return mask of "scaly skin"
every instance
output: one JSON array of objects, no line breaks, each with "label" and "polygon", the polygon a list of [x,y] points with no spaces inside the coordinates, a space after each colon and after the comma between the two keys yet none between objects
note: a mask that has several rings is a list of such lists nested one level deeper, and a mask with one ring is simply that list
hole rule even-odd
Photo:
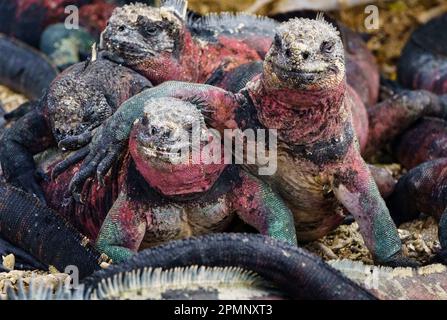
[{"label": "scaly skin", "polygon": [[20,41],[0,34],[0,52],[3,52],[0,56],[0,83],[12,89],[25,95],[30,99],[39,99],[52,80],[57,76],[58,72],[56,68],[47,57]]},{"label": "scaly skin", "polygon": [[0,159],[6,180],[11,183],[35,194],[44,202],[44,197],[35,177],[35,167],[33,155],[55,146],[67,149],[73,148],[71,136],[78,135],[85,141],[89,140],[91,131],[98,126],[119,107],[121,103],[143,89],[152,86],[149,81],[135,72],[100,57],[94,61],[88,61],[74,65],[59,75],[53,82],[45,94],[34,109],[21,118],[9,128],[5,130],[0,148],[1,152]]},{"label": "scaly skin", "polygon": [[101,281],[121,272],[128,272],[146,267],[160,267],[164,269],[196,265],[210,267],[225,267],[229,266],[238,267],[255,272],[278,287],[294,299],[374,299],[374,296],[330,267],[318,257],[298,247],[260,235],[231,234],[215,234],[178,241],[173,241],[155,248],[142,251],[123,264],[112,266],[106,270],[99,271],[83,281],[87,288],[96,289]]},{"label": "scaly skin", "polygon": [[[101,300],[134,299],[265,299],[290,298],[294,299],[367,300],[376,299],[371,293],[347,278],[316,256],[300,248],[264,236],[249,234],[215,234],[176,241],[151,249],[142,251],[123,264],[111,266],[105,270],[96,272],[82,282],[82,286],[71,291],[65,288],[60,288],[55,292],[31,280],[30,289],[26,292],[21,282],[18,292],[8,290],[6,299],[21,300],[35,299],[42,300],[65,299],[69,300],[86,299]],[[272,283],[276,289],[272,290]]]},{"label": "scaly skin", "polygon": [[379,68],[375,58],[361,37],[346,27],[342,26],[339,26],[344,44],[345,48],[347,82],[356,92],[360,97],[363,103],[367,108],[376,104],[379,96]]},{"label": "scaly skin", "polygon": [[[204,103],[203,111],[210,125],[221,131],[225,128],[269,128],[278,130],[278,170],[272,175],[263,177],[276,187],[294,214],[298,239],[307,241],[319,238],[337,226],[343,219],[345,209],[355,216],[367,246],[377,261],[386,264],[404,264],[409,262],[401,256],[401,243],[386,206],[368,169],[359,152],[352,126],[349,102],[346,91],[343,46],[338,34],[331,25],[323,20],[294,19],[282,25],[265,60],[263,73],[248,84],[245,89],[235,94],[211,86],[173,82],[168,82],[143,92],[124,103],[99,131],[89,148],[90,154],[71,183],[71,191],[77,193],[86,177],[92,174],[98,165],[103,167],[104,159],[116,158],[126,144],[133,121],[142,116],[145,101],[154,97],[170,96],[186,99],[197,99]],[[99,176],[106,172],[101,170]]]},{"label": "scaly skin", "polygon": [[139,3],[118,8],[114,12],[108,24],[101,37],[101,48],[106,50],[113,54],[111,58],[141,73],[156,85],[168,80],[178,80],[204,83],[209,80],[216,84],[220,83],[225,72],[245,63],[262,59],[267,51],[277,23],[270,19],[247,15],[235,15],[227,14],[206,16],[196,21],[187,21],[186,12],[187,1],[165,1],[160,8],[155,8]]},{"label": "scaly skin", "polygon": [[399,179],[393,194],[389,199],[390,209],[394,219],[398,224],[416,218],[420,212],[434,216],[439,221],[447,205],[446,199],[447,174],[447,158],[440,158],[434,160],[425,162],[412,169]]},{"label": "scaly skin", "polygon": [[[123,261],[140,248],[156,245],[161,242],[215,231],[224,230],[237,211],[240,218],[264,234],[295,244],[296,240],[292,215],[283,203],[266,184],[246,173],[238,171],[236,167],[216,164],[173,164],[166,155],[172,146],[165,138],[166,130],[175,130],[170,126],[177,124],[178,128],[186,130],[191,121],[201,115],[192,104],[173,99],[169,100],[154,101],[140,124],[136,124],[129,146],[130,156],[116,163],[112,175],[102,181],[92,181],[84,190],[86,196],[81,203],[72,201],[67,203],[61,201],[66,195],[71,178],[77,173],[79,167],[74,167],[54,180],[42,182],[43,192],[49,206],[66,218],[81,232],[93,240],[97,240],[97,248],[116,262]],[[56,163],[60,161],[61,153],[42,157],[39,166],[42,173],[49,176]],[[167,151],[159,152],[160,147]]]},{"label": "scaly skin", "polygon": [[445,300],[447,297],[447,267],[440,264],[435,264],[414,269],[408,268],[395,268],[381,267],[365,265],[361,262],[346,260],[331,260],[328,264],[340,271],[351,280],[365,288],[379,299],[384,300]]},{"label": "scaly skin", "polygon": [[435,117],[443,119],[447,119],[447,95],[439,96],[424,90],[418,90],[412,91],[408,90],[404,90],[368,109],[369,128],[368,129],[368,140],[363,155],[370,155],[375,152],[409,128],[420,119],[424,117]]},{"label": "scaly skin", "polygon": [[[0,208],[0,231],[1,238],[6,240],[24,250],[46,265],[51,265],[63,272],[67,266],[74,265],[78,267],[80,277],[83,278],[96,270],[100,269],[100,263],[108,261],[106,256],[100,254],[84,236],[77,231],[55,212],[42,204],[34,197],[1,181],[0,186],[1,203]],[[35,266],[35,260],[23,254],[18,254]],[[17,249],[8,245],[9,253],[18,253]],[[3,240],[0,246],[4,246]]]},{"label": "scaly skin", "polygon": [[402,52],[398,67],[398,77],[401,84],[408,88],[415,89],[423,89],[431,91],[438,94],[447,94],[447,37],[444,31],[447,27],[447,13],[435,18],[414,31]]},{"label": "scaly skin", "polygon": [[424,162],[440,158],[447,157],[447,123],[445,120],[431,117],[424,117],[405,132],[393,143],[393,151],[396,158],[400,164],[407,169],[411,169]]}]

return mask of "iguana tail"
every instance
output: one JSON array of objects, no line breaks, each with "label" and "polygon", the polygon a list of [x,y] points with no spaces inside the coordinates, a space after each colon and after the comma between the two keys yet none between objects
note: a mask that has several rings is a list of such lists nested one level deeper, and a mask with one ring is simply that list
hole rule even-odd
[{"label": "iguana tail", "polygon": [[54,211],[44,205],[34,197],[5,183],[0,182],[0,236],[12,244],[26,251],[35,257],[44,264],[51,265],[60,271],[64,271],[67,266],[74,266],[78,268],[81,279],[99,269],[100,269],[100,263],[104,261],[105,257],[100,255],[89,242],[87,238],[83,236],[59,215]]},{"label": "iguana tail", "polygon": [[19,92],[31,99],[38,99],[56,76],[58,72],[55,66],[50,62],[46,56],[24,43],[4,35],[0,34],[0,64],[0,84],[7,86],[14,90]]},{"label": "iguana tail", "polygon": [[395,300],[431,300],[435,299],[439,300],[443,300],[447,299],[447,266],[440,264],[434,264],[417,268],[398,268],[382,267],[367,265],[357,261],[345,260],[334,260],[328,262],[331,266],[340,271],[348,277],[360,285],[366,288],[380,299]]},{"label": "iguana tail", "polygon": [[373,295],[363,288],[351,281],[335,270],[318,257],[302,249],[262,235],[229,233],[225,234],[213,234],[205,236],[170,242],[154,248],[142,251],[121,265],[113,265],[106,269],[97,272],[85,279],[84,284],[91,290],[96,290],[101,283],[106,283],[118,274],[123,273],[127,276],[145,268],[160,268],[167,269],[175,267],[186,267],[195,265],[207,267],[235,267],[254,272],[273,284],[292,298],[317,299],[375,299]]}]

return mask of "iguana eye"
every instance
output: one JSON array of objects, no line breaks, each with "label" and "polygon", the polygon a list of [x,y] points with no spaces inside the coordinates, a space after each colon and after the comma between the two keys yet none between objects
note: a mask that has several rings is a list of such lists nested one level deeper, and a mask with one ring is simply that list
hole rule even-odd
[{"label": "iguana eye", "polygon": [[334,43],[329,41],[324,41],[321,45],[321,49],[320,47],[321,52],[326,53],[332,53],[334,49]]},{"label": "iguana eye", "polygon": [[274,38],[274,44],[277,48],[281,48],[282,44],[282,42],[281,38],[277,33]]},{"label": "iguana eye", "polygon": [[155,35],[157,31],[157,28],[155,27],[147,27],[146,29],[145,27],[145,31],[144,29],[146,35],[151,36]]}]

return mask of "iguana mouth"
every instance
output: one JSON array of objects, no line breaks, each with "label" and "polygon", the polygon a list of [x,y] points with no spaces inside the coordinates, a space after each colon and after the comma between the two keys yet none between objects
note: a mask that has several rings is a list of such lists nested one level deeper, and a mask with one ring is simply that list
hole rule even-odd
[{"label": "iguana mouth", "polygon": [[311,81],[315,80],[316,77],[324,72],[326,70],[312,70],[294,69],[281,66],[277,64],[273,64],[273,69],[276,74],[281,78],[296,78],[300,80],[308,82]]}]

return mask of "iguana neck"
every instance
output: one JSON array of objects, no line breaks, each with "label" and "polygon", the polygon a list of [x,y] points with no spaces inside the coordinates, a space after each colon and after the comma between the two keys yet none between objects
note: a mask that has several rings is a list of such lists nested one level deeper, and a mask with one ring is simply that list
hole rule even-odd
[{"label": "iguana neck", "polygon": [[232,37],[223,36],[219,36],[217,41],[213,42],[206,42],[202,39],[192,37],[188,31],[185,35],[185,43],[181,60],[183,70],[188,70],[188,73],[192,75],[194,79],[189,81],[200,83],[205,83],[213,75],[227,72],[241,65],[255,61],[261,60],[259,53],[254,49],[250,47],[245,43]]},{"label": "iguana neck", "polygon": [[202,51],[192,36],[189,30],[184,30],[183,35],[183,40],[178,41],[179,45],[172,52],[160,53],[157,57],[135,63],[131,68],[137,71],[151,81],[154,85],[158,85],[164,82],[173,80],[174,81],[197,82],[200,77],[200,65],[198,62],[202,55]]},{"label": "iguana neck", "polygon": [[349,117],[349,112],[345,106],[344,102],[346,87],[346,83],[344,80],[338,85],[332,88],[326,90],[312,91],[307,90],[275,89],[270,89],[262,74],[247,85],[248,91],[256,107],[258,114],[258,118],[263,125],[271,129],[278,129],[278,133],[279,139],[289,144],[312,144],[318,141],[323,141],[343,134],[344,126]]},{"label": "iguana neck", "polygon": [[178,59],[180,73],[178,78],[169,80],[175,80],[193,82],[199,82],[201,77],[201,71],[200,62],[202,58],[203,52],[199,44],[196,39],[194,39],[190,31],[185,28],[184,33],[184,39],[180,53]]}]

